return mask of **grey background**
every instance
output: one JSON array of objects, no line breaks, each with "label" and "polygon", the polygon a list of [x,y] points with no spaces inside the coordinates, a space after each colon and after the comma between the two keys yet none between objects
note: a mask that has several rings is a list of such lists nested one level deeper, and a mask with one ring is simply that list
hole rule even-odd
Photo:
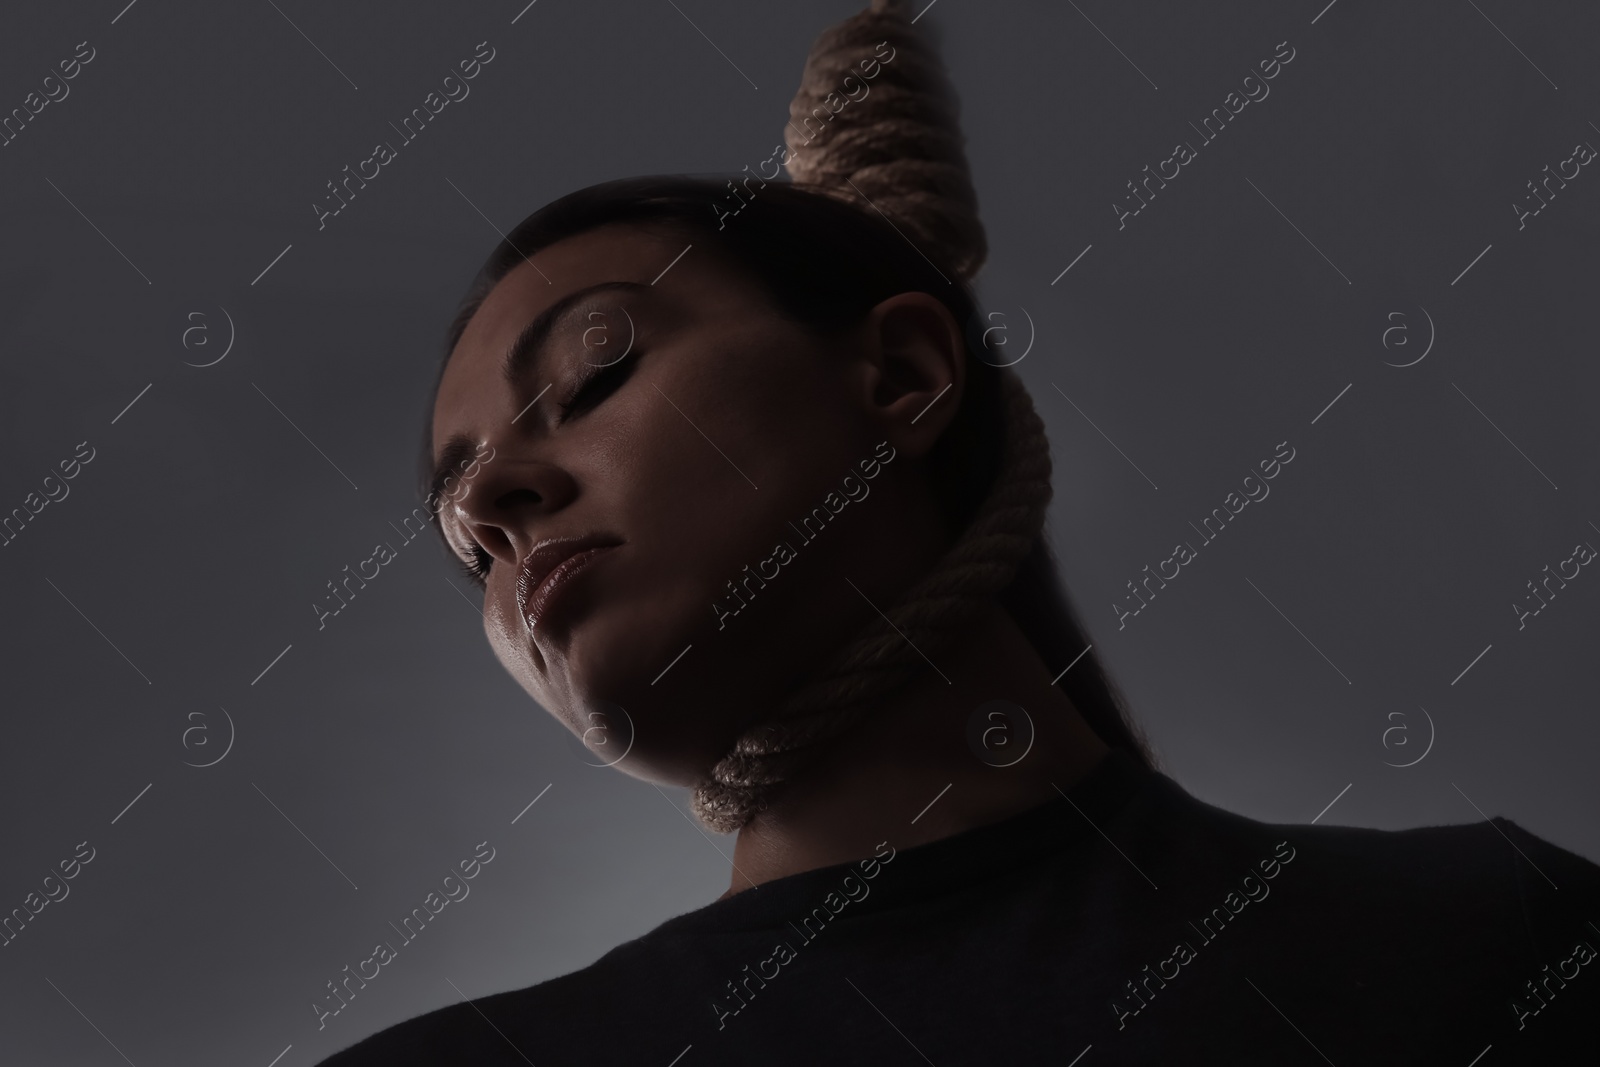
[{"label": "grey background", "polygon": [[[0,556],[5,613],[0,911],[10,911],[83,839],[97,857],[0,955],[0,1040],[7,1063],[259,1064],[298,1067],[418,1011],[563,974],[723,890],[731,839],[708,840],[686,820],[684,795],[582,764],[563,731],[505,677],[482,638],[471,599],[434,543],[417,540],[320,633],[309,604],[417,504],[411,466],[445,322],[496,233],[554,196],[601,179],[652,172],[735,172],[772,154],[810,41],[854,4],[537,0],[486,4],[112,3],[8,6],[0,50],[0,110],[9,111],[85,38],[98,55],[0,158],[3,221],[0,511],[9,512],[85,439],[96,457]],[[1520,232],[1511,203],[1580,141],[1599,143],[1593,7],[1486,0],[1424,3],[939,3],[919,22],[945,40],[993,251],[979,288],[1020,346],[1031,315],[1036,344],[1018,368],[1049,424],[1058,470],[1051,522],[1076,600],[1174,778],[1200,798],[1260,819],[1394,828],[1505,815],[1581,855],[1600,857],[1593,642],[1600,592],[1585,572],[1519,632],[1511,602],[1597,530],[1592,312],[1600,177],[1586,169]],[[471,890],[320,1033],[309,1004],[484,839],[498,851]],[[1283,440],[1297,450],[1271,489],[1122,630],[1110,605]],[[311,203],[483,39],[495,61],[320,233]],[[1109,206],[1286,39],[1295,60],[1123,231]],[[1407,323],[1410,346],[1384,348],[1384,330]]]}]

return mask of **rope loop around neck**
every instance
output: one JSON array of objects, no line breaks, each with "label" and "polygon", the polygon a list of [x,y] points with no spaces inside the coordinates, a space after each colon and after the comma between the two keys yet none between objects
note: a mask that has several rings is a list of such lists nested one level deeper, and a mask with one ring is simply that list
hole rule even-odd
[{"label": "rope loop around neck", "polygon": [[826,744],[842,734],[929,665],[927,660],[950,648],[982,606],[1011,583],[1021,563],[1042,533],[1051,491],[1051,463],[1047,435],[1025,387],[1012,371],[1000,370],[1005,437],[996,480],[971,522],[932,570],[832,656],[771,718],[747,730],[695,789],[691,806],[703,825],[722,833],[736,832],[767,807],[779,787]]}]

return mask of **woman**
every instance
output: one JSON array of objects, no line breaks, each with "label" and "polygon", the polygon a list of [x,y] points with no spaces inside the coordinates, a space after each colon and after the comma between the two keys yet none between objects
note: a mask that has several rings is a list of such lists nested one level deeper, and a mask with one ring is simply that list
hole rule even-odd
[{"label": "woman", "polygon": [[1199,802],[1158,771],[1074,619],[1042,531],[1050,468],[1042,429],[1018,380],[984,349],[967,279],[982,259],[980,231],[890,215],[806,184],[745,186],[736,214],[722,180],[644,178],[591,186],[536,211],[496,247],[455,319],[427,440],[441,535],[484,593],[484,627],[499,660],[533,697],[621,772],[690,788],[702,822],[737,836],[728,892],[567,976],[433,1012],[358,1043],[327,1064],[940,1063],[1467,1063],[1489,1049],[1504,1063],[1591,1046],[1600,986],[1600,869],[1504,821],[1396,832],[1259,823]]}]

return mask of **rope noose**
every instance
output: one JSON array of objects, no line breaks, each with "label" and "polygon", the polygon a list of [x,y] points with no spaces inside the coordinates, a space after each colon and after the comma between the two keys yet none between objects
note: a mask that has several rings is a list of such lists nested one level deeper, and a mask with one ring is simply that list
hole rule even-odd
[{"label": "rope noose", "polygon": [[794,182],[855,201],[870,213],[878,209],[888,215],[916,247],[970,281],[982,266],[988,250],[965,154],[959,119],[959,102],[935,50],[908,21],[906,0],[872,0],[870,8],[824,31],[812,46],[784,133],[789,155],[786,166]]},{"label": "rope noose", "polygon": [[[1011,370],[999,371],[1005,437],[995,483],[967,527],[930,573],[828,659],[773,717],[748,730],[696,788],[691,806],[702,823],[718,832],[735,832],[766,807],[778,787],[829,741],[844,732],[874,705],[927,667],[923,655],[935,656],[950,647],[979,608],[1008,585],[1041,532],[1051,494],[1051,462],[1044,427],[1023,384]],[[814,44],[790,112],[788,168],[795,183],[855,202],[868,213],[883,212],[917,248],[969,281],[983,264],[987,248],[960,136],[957,100],[936,54],[909,23],[904,0],[873,0],[870,8],[825,31]]]}]

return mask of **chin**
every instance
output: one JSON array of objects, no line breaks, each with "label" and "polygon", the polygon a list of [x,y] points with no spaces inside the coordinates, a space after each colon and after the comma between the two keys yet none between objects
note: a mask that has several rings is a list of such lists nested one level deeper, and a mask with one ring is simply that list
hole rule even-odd
[{"label": "chin", "polygon": [[498,659],[529,695],[580,739],[599,713],[614,719],[618,708],[625,713],[634,738],[628,756],[611,766],[635,778],[665,785],[691,786],[701,780],[732,745],[752,702],[732,694],[738,670],[718,657],[729,649],[712,628],[706,605],[687,588],[665,588],[653,597],[615,597],[602,587],[591,590],[588,604],[570,604],[555,640],[541,639],[536,648],[513,602],[486,613],[485,628]]}]

